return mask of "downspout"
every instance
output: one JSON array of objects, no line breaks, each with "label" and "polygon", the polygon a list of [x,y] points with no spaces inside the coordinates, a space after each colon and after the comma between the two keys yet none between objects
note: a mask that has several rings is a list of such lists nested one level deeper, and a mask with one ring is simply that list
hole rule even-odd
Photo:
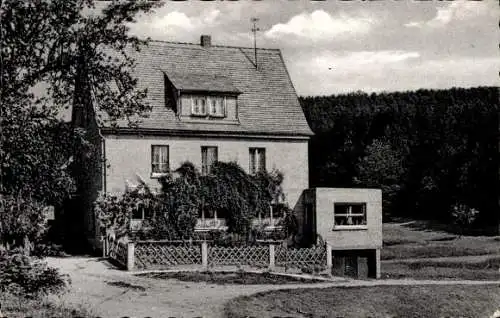
[{"label": "downspout", "polygon": [[101,179],[102,185],[102,189],[103,193],[107,193],[106,185],[107,187],[106,180],[107,169],[106,164],[106,152],[105,139],[101,132],[101,128],[97,128],[97,131],[101,141],[101,149],[102,169],[102,175]]}]

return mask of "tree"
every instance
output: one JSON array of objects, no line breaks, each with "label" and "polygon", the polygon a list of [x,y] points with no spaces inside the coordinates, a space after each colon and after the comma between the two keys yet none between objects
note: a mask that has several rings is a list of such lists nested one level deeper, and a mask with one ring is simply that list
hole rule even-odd
[{"label": "tree", "polygon": [[[151,108],[145,100],[147,91],[137,88],[137,80],[133,75],[134,61],[131,53],[148,42],[129,35],[127,23],[133,22],[136,14],[151,11],[159,2],[142,1],[110,2],[100,11],[94,6],[99,2],[91,0],[42,0],[32,1],[0,0],[0,199],[9,203],[0,205],[1,221],[0,227],[10,223],[8,229],[16,228],[16,216],[8,207],[25,206],[29,208],[15,210],[30,217],[21,218],[23,232],[1,233],[0,245],[21,235],[37,241],[42,235],[32,235],[44,220],[39,205],[60,205],[79,185],[72,170],[73,162],[95,156],[98,150],[93,143],[84,123],[65,124],[60,116],[61,111],[70,107],[90,110],[89,105],[95,107],[98,123],[114,126],[120,120],[124,120],[133,127]],[[95,114],[87,114],[88,119]]]},{"label": "tree", "polygon": [[384,215],[391,215],[391,210],[394,206],[394,202],[402,183],[404,171],[402,157],[387,141],[379,140],[374,140],[372,144],[366,148],[367,155],[360,160],[357,166],[358,172],[357,183],[366,186],[380,188],[382,189]]},{"label": "tree", "polygon": [[129,52],[147,42],[129,35],[126,23],[133,22],[136,13],[151,11],[155,3],[150,1],[112,2],[99,13],[95,8],[95,0],[53,0],[27,1],[5,0],[0,2],[0,110],[0,153],[1,185],[4,193],[22,194],[47,203],[61,202],[72,182],[67,170],[72,148],[79,139],[83,145],[85,136],[83,132],[63,126],[58,116],[61,111],[92,97],[101,116],[98,121],[113,124],[120,119],[126,119],[133,126],[150,108],[145,101],[146,91],[137,89],[137,81],[132,74],[134,63]]}]

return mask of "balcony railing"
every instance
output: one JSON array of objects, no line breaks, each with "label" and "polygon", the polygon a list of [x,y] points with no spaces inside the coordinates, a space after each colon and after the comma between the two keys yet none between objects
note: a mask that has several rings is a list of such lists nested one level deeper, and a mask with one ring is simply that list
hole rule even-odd
[{"label": "balcony railing", "polygon": [[281,222],[283,218],[273,218],[268,217],[264,218],[256,218],[252,220],[252,226],[255,227],[264,227],[265,230],[271,230],[279,228],[281,228],[280,222]]},{"label": "balcony railing", "polygon": [[227,228],[226,224],[226,220],[222,218],[216,218],[218,219],[212,218],[198,218],[195,226],[195,230],[199,231],[216,229],[219,230],[226,230]]},{"label": "balcony railing", "polygon": [[[195,227],[195,231],[220,230],[227,230],[227,226],[226,219],[222,218],[198,218]],[[282,218],[268,218],[254,218],[252,221],[252,227],[263,227],[263,229],[267,231],[282,229],[284,227],[278,224],[282,221]],[[136,231],[140,229],[144,220],[138,219],[132,219],[130,223],[130,227],[132,231]]]}]

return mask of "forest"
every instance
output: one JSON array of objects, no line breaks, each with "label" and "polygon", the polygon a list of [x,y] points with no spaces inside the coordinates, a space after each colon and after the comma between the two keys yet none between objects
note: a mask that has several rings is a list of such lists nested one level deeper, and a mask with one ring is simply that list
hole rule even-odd
[{"label": "forest", "polygon": [[357,92],[339,95],[299,98],[309,125],[315,134],[309,143],[310,187],[376,187],[383,189],[383,208],[385,221],[398,217],[432,220],[443,222],[456,222],[460,217],[457,210],[467,217],[472,227],[498,232],[499,216],[499,93],[497,87],[478,87],[474,88],[455,88],[439,90],[420,89],[416,91],[371,93]]}]

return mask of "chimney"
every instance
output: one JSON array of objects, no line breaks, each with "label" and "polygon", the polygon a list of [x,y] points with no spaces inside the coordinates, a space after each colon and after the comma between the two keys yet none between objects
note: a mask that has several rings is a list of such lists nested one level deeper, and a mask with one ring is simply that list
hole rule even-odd
[{"label": "chimney", "polygon": [[211,36],[209,35],[201,35],[200,40],[200,44],[202,47],[209,48],[211,45]]}]

